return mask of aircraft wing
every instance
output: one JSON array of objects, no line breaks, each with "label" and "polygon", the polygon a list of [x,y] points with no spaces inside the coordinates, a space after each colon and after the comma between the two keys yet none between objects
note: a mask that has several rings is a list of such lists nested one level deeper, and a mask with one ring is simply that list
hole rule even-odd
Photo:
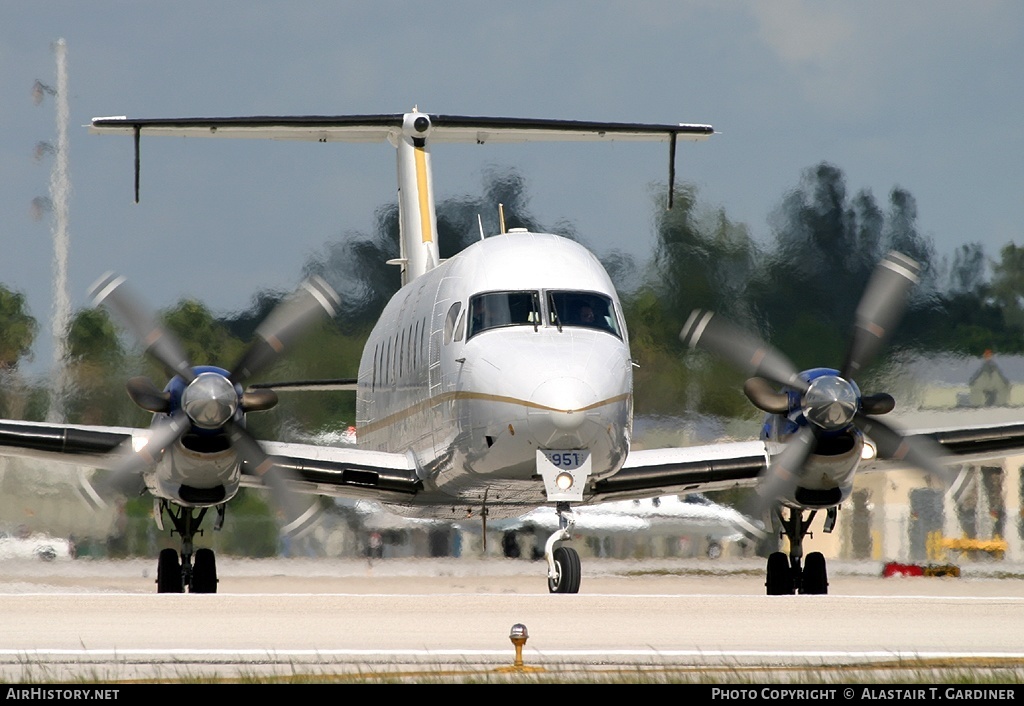
[{"label": "aircraft wing", "polygon": [[[1024,410],[1017,408],[1001,408],[996,410],[967,410],[936,415],[929,425],[926,418],[895,420],[893,426],[902,430],[910,439],[921,437],[936,442],[949,457],[949,465],[983,463],[987,461],[996,462],[1013,455],[1024,454],[1024,422],[1016,421],[1024,417]],[[861,465],[861,471],[890,470],[896,462],[882,459],[874,459]],[[975,415],[994,418],[989,422],[967,424]]]},{"label": "aircraft wing", "polygon": [[754,485],[768,458],[766,443],[759,441],[733,442],[687,447],[650,449],[631,451],[621,469],[612,476],[598,481],[594,486],[594,497],[600,501],[636,498],[726,489],[740,485]]},{"label": "aircraft wing", "polygon": [[110,453],[126,442],[132,442],[139,445],[149,438],[149,429],[44,423],[22,421],[0,420],[0,456],[32,458],[107,469],[112,467],[117,459]]},{"label": "aircraft wing", "polygon": [[[412,457],[403,454],[380,452],[352,447],[333,447],[302,444],[263,442],[262,446],[278,465],[290,472],[297,481],[298,491],[331,496],[362,497],[401,502],[417,492],[421,486]],[[129,441],[137,448],[149,439],[150,429],[43,423],[6,420],[0,420],[0,456],[27,458],[101,469],[111,469],[121,460],[119,455],[110,453]],[[262,482],[254,476],[246,474],[243,466],[243,486],[262,487]]]},{"label": "aircraft wing", "polygon": [[[261,446],[273,459],[276,464],[290,473],[298,482],[300,491],[335,497],[361,497],[401,503],[417,493],[422,487],[412,455],[376,451],[349,446],[340,447],[278,442],[261,442]],[[243,476],[243,485],[262,488],[262,481],[252,476]]]},{"label": "aircraft wing", "polygon": [[[618,473],[595,482],[587,503],[719,490],[740,486],[753,486],[767,463],[768,447],[763,441],[737,441],[687,447],[633,450]],[[410,455],[357,448],[295,443],[260,442],[265,451],[296,480],[300,492],[338,497],[361,497],[402,504],[423,489],[414,460]],[[150,429],[0,420],[0,456],[24,457],[103,469],[111,468],[119,458],[111,452],[127,442],[139,447],[149,439]],[[978,463],[1024,453],[1024,423],[1007,422],[967,426],[948,426],[925,429],[909,433],[937,443],[949,454],[949,465]],[[908,466],[904,461],[876,459],[861,464],[861,471],[878,471]],[[261,487],[261,481],[253,475],[243,475],[243,485]]]},{"label": "aircraft wing", "polygon": [[[741,441],[686,447],[637,450],[630,453],[619,472],[594,484],[593,499],[599,502],[613,500],[710,491],[755,485],[759,474],[766,468],[769,446],[764,441]],[[912,425],[903,424],[899,427],[912,443],[915,439],[936,444],[946,455],[944,463],[950,466],[996,461],[1012,455],[1024,454],[1024,422],[1010,421],[995,421],[973,424],[951,424],[948,417],[944,417],[945,424],[923,425],[920,418]],[[885,471],[911,467],[906,461],[875,458],[861,463],[860,472]],[[1024,411],[1010,409],[997,416],[1007,419],[1024,417]],[[958,415],[962,423],[967,413],[961,411]]]}]

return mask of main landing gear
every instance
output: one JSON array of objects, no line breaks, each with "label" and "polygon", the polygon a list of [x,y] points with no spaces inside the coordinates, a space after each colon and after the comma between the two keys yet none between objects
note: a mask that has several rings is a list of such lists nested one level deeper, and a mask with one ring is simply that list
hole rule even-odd
[{"label": "main landing gear", "polygon": [[[767,558],[766,591],[768,595],[817,594],[827,594],[828,583],[825,557],[821,552],[811,552],[804,561],[802,542],[817,511],[812,509],[805,518],[804,510],[789,508],[785,517],[781,508],[776,511],[784,534],[789,541],[790,549],[789,558],[782,552],[774,552]],[[827,534],[834,529],[838,507],[828,508],[824,529]]]},{"label": "main landing gear", "polygon": [[[216,593],[218,580],[214,552],[210,549],[204,548],[196,549],[193,557],[193,538],[196,533],[202,533],[199,527],[209,508],[190,508],[178,506],[172,507],[166,500],[161,500],[156,508],[158,525],[162,530],[162,517],[165,512],[174,526],[174,530],[181,538],[180,562],[178,552],[170,548],[162,550],[159,556],[156,582],[159,593],[183,593],[186,587],[190,593]],[[224,525],[225,505],[216,506],[217,517],[214,528],[218,530]]]},{"label": "main landing gear", "polygon": [[556,507],[560,528],[546,541],[544,555],[548,565],[548,585],[550,593],[578,593],[581,579],[581,564],[579,554],[574,548],[566,546],[554,547],[555,543],[561,541],[567,541],[571,539],[571,531],[576,521],[568,502],[557,502]]}]

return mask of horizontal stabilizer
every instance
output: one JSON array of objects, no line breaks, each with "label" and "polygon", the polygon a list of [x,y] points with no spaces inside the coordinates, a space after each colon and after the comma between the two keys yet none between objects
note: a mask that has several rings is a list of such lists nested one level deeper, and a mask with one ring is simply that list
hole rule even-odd
[{"label": "horizontal stabilizer", "polygon": [[[159,118],[97,117],[92,120],[89,131],[95,134],[134,134],[138,131],[151,135],[191,137],[254,138],[327,142],[381,142],[402,132],[404,114],[345,116],[273,116],[193,118]],[[709,124],[661,124],[439,115],[423,114],[432,121],[431,140],[435,142],[466,143],[550,141],[667,141],[671,139],[704,140],[715,132]]]}]

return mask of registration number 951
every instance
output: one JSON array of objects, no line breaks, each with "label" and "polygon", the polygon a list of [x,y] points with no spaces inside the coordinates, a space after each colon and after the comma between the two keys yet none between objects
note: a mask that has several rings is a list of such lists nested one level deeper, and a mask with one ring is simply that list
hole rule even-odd
[{"label": "registration number 951", "polygon": [[570,450],[566,451],[542,451],[552,465],[560,469],[571,470],[578,468],[584,464],[589,456],[589,451],[583,450]]}]

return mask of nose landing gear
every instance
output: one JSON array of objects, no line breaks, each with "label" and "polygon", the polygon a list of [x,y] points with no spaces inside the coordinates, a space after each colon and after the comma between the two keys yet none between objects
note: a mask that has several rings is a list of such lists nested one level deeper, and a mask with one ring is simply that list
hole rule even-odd
[{"label": "nose landing gear", "polygon": [[561,541],[567,541],[571,539],[571,531],[575,524],[575,519],[568,502],[558,502],[556,506],[560,528],[546,541],[544,555],[548,565],[548,585],[550,593],[578,593],[581,579],[581,564],[579,554],[574,548],[565,546],[554,547],[555,543]]},{"label": "nose landing gear", "polygon": [[[183,593],[187,586],[189,593],[216,593],[218,583],[214,551],[205,547],[196,550],[193,560],[193,538],[196,533],[202,533],[199,527],[206,514],[208,508],[192,508],[180,507],[172,508],[168,502],[162,500],[159,510],[160,514],[166,513],[174,526],[174,530],[181,538],[180,562],[178,552],[170,548],[162,550],[159,555],[156,581],[158,593]],[[214,529],[219,529],[223,524],[225,510],[223,505],[216,506],[217,518]]]},{"label": "nose landing gear", "polygon": [[[777,510],[784,533],[790,544],[789,558],[783,552],[773,552],[768,559],[765,585],[767,595],[817,594],[827,594],[828,590],[827,570],[824,555],[820,552],[812,552],[804,558],[802,542],[816,513],[813,509],[805,518],[804,511],[790,508],[788,512],[788,517],[784,517],[781,509]],[[837,515],[837,507],[828,508],[824,531],[831,532],[834,527]]]}]

